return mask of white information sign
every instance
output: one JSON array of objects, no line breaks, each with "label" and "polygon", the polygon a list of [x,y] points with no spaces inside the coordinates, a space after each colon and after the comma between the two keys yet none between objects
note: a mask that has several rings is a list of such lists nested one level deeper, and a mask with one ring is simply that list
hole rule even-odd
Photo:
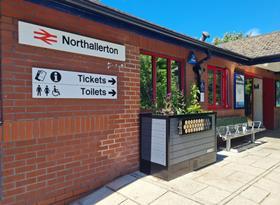
[{"label": "white information sign", "polygon": [[104,75],[98,74],[77,72],[39,68],[32,68],[32,98],[62,98],[85,99],[117,99],[117,76]]},{"label": "white information sign", "polygon": [[245,104],[245,76],[242,74],[235,73],[234,75],[235,83],[235,107],[236,109],[240,108],[244,108]]},{"label": "white information sign", "polygon": [[125,46],[96,39],[83,36],[46,27],[19,21],[18,24],[18,35],[19,43],[22,44],[51,49],[68,52],[87,55],[110,59],[114,60],[125,61]]}]

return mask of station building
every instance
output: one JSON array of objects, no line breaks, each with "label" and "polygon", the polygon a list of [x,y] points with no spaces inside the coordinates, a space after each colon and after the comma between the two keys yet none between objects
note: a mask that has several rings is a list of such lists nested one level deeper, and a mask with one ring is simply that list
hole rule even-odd
[{"label": "station building", "polygon": [[[166,68],[166,78],[159,83],[165,84],[166,93],[170,93],[175,85],[187,95],[192,84],[199,82],[201,103],[204,109],[216,111],[218,116],[246,116],[251,119],[263,121],[266,129],[276,129],[280,127],[279,89],[280,71],[280,33],[278,32],[256,37],[252,37],[219,46],[213,45],[175,32],[134,17],[92,1],[82,0],[2,0],[0,4],[1,13],[0,26],[1,96],[0,110],[1,128],[0,204],[65,204],[96,188],[101,186],[117,177],[139,169],[139,115],[143,110],[141,106],[141,64],[145,58],[150,69],[144,79],[150,79],[150,90],[147,94],[154,102],[160,94],[158,86],[157,67]],[[243,99],[237,99],[237,89],[236,78],[240,77],[249,87]]]}]

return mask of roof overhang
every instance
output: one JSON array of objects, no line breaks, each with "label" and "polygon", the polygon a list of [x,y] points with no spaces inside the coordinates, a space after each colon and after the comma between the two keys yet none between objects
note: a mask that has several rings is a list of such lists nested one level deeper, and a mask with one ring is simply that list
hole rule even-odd
[{"label": "roof overhang", "polygon": [[[252,58],[230,51],[196,39],[190,37],[154,24],[140,19],[98,3],[93,2],[88,0],[25,0],[27,1],[42,5],[51,8],[74,15],[92,20],[135,32],[137,33],[169,42],[171,42],[189,49],[195,49],[211,55],[223,58],[245,65],[256,65],[269,63],[280,62],[280,54],[277,55]],[[274,66],[270,69],[274,70]]]},{"label": "roof overhang", "polygon": [[210,53],[215,56],[221,57],[238,63],[247,64],[251,60],[249,57],[227,50],[217,47],[213,45],[190,37],[154,24],[140,19],[119,11],[98,3],[96,3],[86,0],[25,0],[30,2],[46,6],[51,8],[82,17],[99,22],[106,23],[109,25],[115,24],[116,27],[136,32],[142,35],[147,35],[152,37],[159,38],[169,41],[175,42],[179,45],[187,48],[199,50],[206,53]]},{"label": "roof overhang", "polygon": [[270,63],[258,64],[255,66],[266,70],[272,71],[278,73],[280,73],[280,62],[273,62],[275,63]]},{"label": "roof overhang", "polygon": [[280,62],[280,54],[275,54],[277,55],[264,56],[260,57],[252,58],[251,62],[248,64],[252,65],[263,64],[267,63],[271,63]]},{"label": "roof overhang", "polygon": [[274,55],[268,56],[260,57],[252,59],[251,63],[249,64],[263,69],[271,71],[276,73],[280,73],[280,54],[276,54],[278,55]]}]

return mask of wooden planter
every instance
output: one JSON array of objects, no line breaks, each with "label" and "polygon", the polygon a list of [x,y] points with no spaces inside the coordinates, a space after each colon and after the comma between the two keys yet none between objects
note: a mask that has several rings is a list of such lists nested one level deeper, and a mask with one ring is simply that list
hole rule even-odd
[{"label": "wooden planter", "polygon": [[163,116],[148,114],[141,114],[140,119],[141,152],[140,171],[157,176],[166,180],[169,180],[192,171],[213,163],[216,162],[217,143],[216,134],[216,113],[203,113],[199,114],[195,114],[171,116]]}]

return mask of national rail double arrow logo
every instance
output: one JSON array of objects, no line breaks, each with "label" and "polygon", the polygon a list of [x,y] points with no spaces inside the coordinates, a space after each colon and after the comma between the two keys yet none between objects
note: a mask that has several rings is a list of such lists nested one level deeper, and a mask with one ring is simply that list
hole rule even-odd
[{"label": "national rail double arrow logo", "polygon": [[34,31],[34,35],[35,33],[34,38],[37,39],[38,39],[50,45],[54,44],[52,43],[57,43],[57,36],[50,33],[43,29],[38,29],[41,31]]}]

